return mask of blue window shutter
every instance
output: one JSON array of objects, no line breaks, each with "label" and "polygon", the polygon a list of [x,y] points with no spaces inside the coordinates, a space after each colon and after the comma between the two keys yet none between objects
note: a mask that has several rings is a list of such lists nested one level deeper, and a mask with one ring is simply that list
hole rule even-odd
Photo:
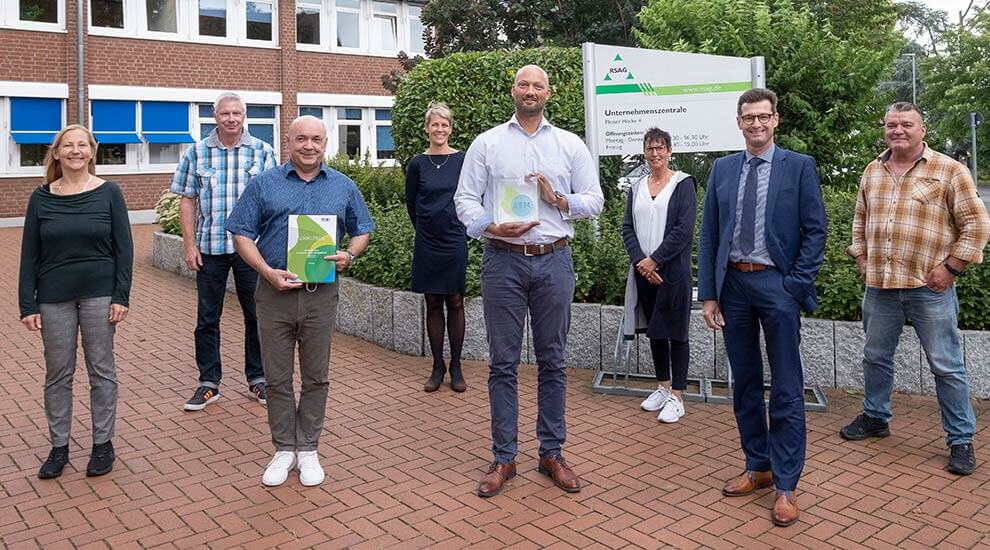
[{"label": "blue window shutter", "polygon": [[11,136],[17,144],[50,144],[62,126],[62,109],[63,101],[59,99],[37,98],[25,98],[13,97],[11,101]]},{"label": "blue window shutter", "polygon": [[189,131],[189,104],[180,102],[142,102],[141,107],[142,111],[141,136],[149,143],[191,143],[195,142]]},{"label": "blue window shutter", "polygon": [[95,100],[91,102],[92,128],[98,143],[113,144],[142,143],[137,134],[136,121],[136,101],[129,101]]}]

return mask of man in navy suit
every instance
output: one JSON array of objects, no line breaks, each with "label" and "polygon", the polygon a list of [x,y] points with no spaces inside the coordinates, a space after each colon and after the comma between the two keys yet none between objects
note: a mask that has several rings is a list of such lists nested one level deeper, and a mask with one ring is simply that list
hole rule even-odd
[{"label": "man in navy suit", "polygon": [[[772,136],[779,123],[776,93],[756,87],[739,96],[736,122],[744,137],[746,150],[716,160],[710,172],[698,250],[698,297],[703,303],[703,319],[712,330],[722,330],[734,382],[733,405],[746,462],[743,474],[727,482],[722,491],[725,496],[743,496],[773,484],[777,491],[771,520],[778,526],[792,525],[799,517],[795,491],[804,464],[806,437],[800,339],[800,310],[812,311],[817,303],[814,281],[824,257],[827,223],[816,165],[811,157],[776,147]],[[762,327],[771,374],[768,430],[763,394],[763,365],[759,339]]]}]

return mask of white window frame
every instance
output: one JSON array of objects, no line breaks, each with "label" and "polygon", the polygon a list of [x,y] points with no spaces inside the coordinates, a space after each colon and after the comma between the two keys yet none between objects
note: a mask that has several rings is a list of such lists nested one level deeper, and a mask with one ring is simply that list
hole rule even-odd
[{"label": "white window frame", "polygon": [[[320,8],[320,44],[302,44],[295,41],[297,37],[292,37],[297,50],[306,51],[329,52],[384,57],[395,57],[399,51],[404,51],[411,56],[425,54],[425,52],[411,52],[410,22],[411,18],[410,7],[422,8],[424,4],[417,1],[401,0],[361,0],[359,10],[336,7],[336,0],[306,0],[305,5]],[[375,16],[374,1],[379,1],[397,5],[397,14],[387,14],[397,19],[397,50],[385,50],[375,47],[379,40],[373,34]],[[337,46],[337,25],[339,12],[357,13],[359,22],[359,48]]]},{"label": "white window frame", "polygon": [[[390,167],[397,165],[397,159],[377,159],[377,140],[376,127],[381,126],[392,126],[392,121],[380,121],[375,119],[375,109],[394,109],[394,96],[367,96],[344,94],[300,93],[297,96],[297,105],[303,107],[322,107],[322,119],[327,130],[328,140],[326,152],[327,157],[335,157],[338,153],[340,145],[339,132],[339,125],[356,126],[361,127],[360,138],[360,159],[367,157],[372,164],[377,166]],[[355,109],[361,109],[362,115],[361,120],[349,120],[341,121],[337,119],[337,109]],[[350,162],[356,163],[357,159]]]},{"label": "white window frame", "polygon": [[226,12],[226,35],[221,37],[199,34],[199,0],[176,0],[176,32],[150,31],[148,27],[146,0],[123,0],[124,20],[124,27],[120,29],[93,25],[92,16],[92,0],[86,0],[88,13],[87,24],[87,31],[90,35],[122,37],[158,40],[243,46],[265,48],[278,48],[279,41],[278,0],[251,0],[257,3],[270,4],[272,8],[272,39],[268,41],[247,38],[247,21],[246,12],[248,0],[225,0]]},{"label": "white window frame", "polygon": [[27,21],[20,20],[20,4],[22,0],[3,0],[0,10],[0,27],[4,27],[25,30],[56,32],[66,32],[66,0],[57,0],[57,21],[54,23]]},{"label": "white window frame", "polygon": [[14,142],[11,133],[11,119],[10,98],[15,97],[26,97],[35,98],[58,99],[62,100],[61,118],[62,128],[66,125],[68,89],[68,85],[60,83],[0,81],[0,177],[10,177],[43,176],[44,168],[40,166],[20,167],[20,146]]},{"label": "white window frame", "polygon": [[[180,102],[189,104],[189,131],[193,138],[198,141],[201,129],[200,125],[202,121],[216,122],[212,117],[201,119],[198,115],[198,104],[213,104],[216,98],[228,90],[181,88],[164,88],[131,86],[89,85],[89,100],[120,100],[137,102],[136,132],[141,133],[141,102],[162,101]],[[136,144],[126,144],[127,152],[127,162],[122,165],[97,165],[98,174],[119,175],[141,173],[173,173],[179,163],[150,163],[150,151],[147,142]],[[276,142],[279,138],[279,128],[278,119],[283,95],[279,92],[253,91],[243,91],[233,90],[248,104],[274,106],[276,119],[272,122],[268,119],[251,119],[263,123],[274,123]],[[185,149],[180,149],[180,161]],[[92,117],[90,108],[90,125]]]}]

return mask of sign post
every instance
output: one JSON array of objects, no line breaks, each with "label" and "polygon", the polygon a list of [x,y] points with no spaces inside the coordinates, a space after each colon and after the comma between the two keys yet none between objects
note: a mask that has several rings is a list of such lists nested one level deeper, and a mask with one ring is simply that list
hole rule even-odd
[{"label": "sign post", "polygon": [[736,102],[741,93],[751,88],[765,86],[764,57],[742,58],[652,50],[584,43],[583,48],[586,139],[593,156],[642,154],[642,136],[648,128],[655,126],[672,133],[674,151],[679,152],[731,151],[744,149],[744,141],[735,124]]}]

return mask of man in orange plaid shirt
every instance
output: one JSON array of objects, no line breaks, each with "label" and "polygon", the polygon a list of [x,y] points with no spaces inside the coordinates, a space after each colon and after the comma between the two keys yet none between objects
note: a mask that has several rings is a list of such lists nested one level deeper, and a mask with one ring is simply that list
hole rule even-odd
[{"label": "man in orange plaid shirt", "polygon": [[862,308],[866,339],[863,362],[865,394],[862,413],[839,433],[847,441],[888,436],[894,375],[894,354],[906,319],[910,319],[933,372],[949,454],[948,471],[966,476],[975,470],[973,443],[975,420],[957,326],[958,303],[954,283],[969,263],[981,263],[990,231],[990,220],[968,169],[946,155],[931,150],[923,140],[927,131],[916,105],[900,101],[888,107],[884,120],[884,136],[889,148],[868,165],[861,180],[852,231],[852,244],[846,252],[855,259],[866,285]]}]

